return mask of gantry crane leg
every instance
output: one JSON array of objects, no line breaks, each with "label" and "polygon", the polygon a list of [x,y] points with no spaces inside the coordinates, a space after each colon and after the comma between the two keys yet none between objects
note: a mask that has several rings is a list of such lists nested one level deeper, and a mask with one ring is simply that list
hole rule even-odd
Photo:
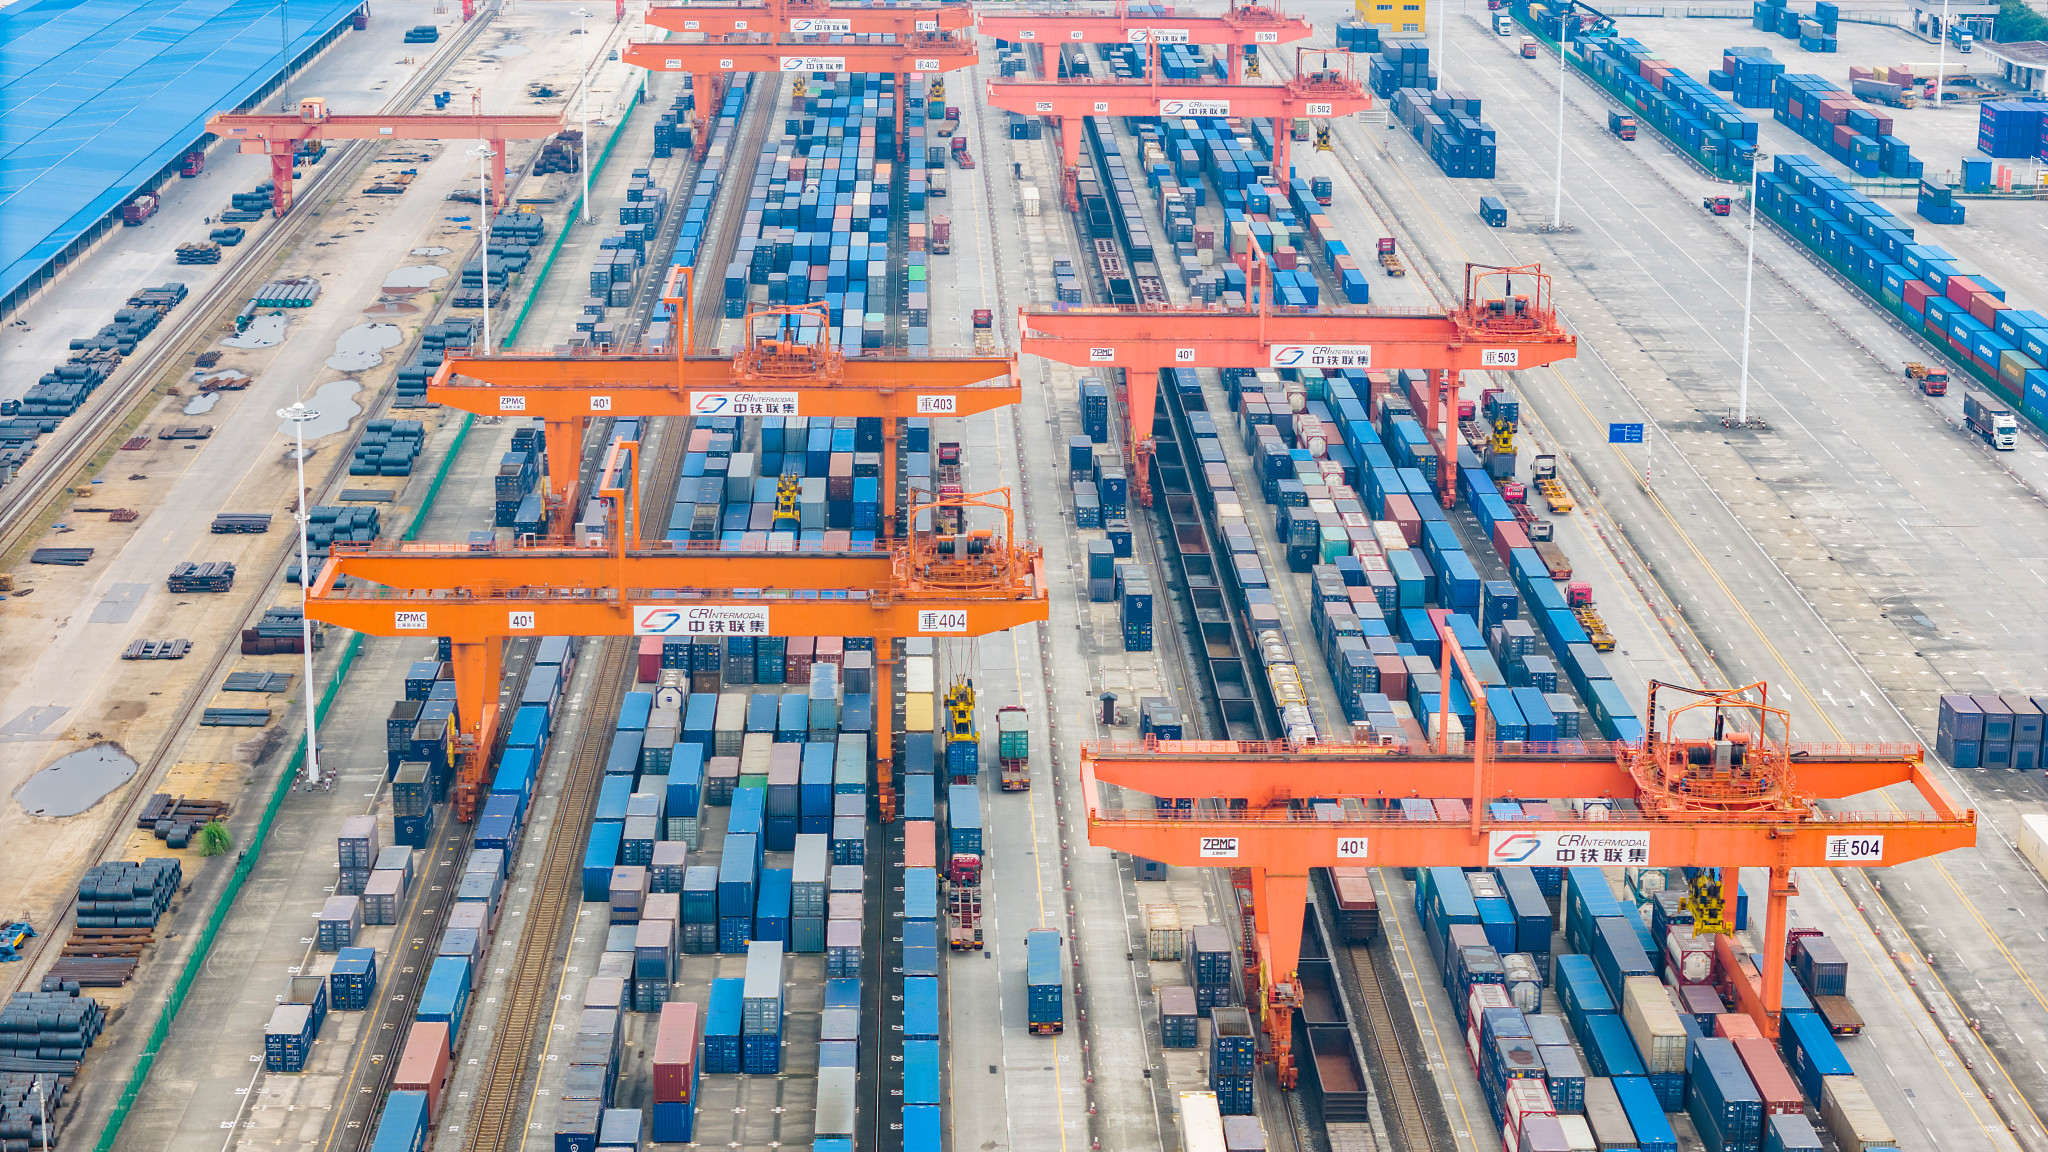
[{"label": "gantry crane leg", "polygon": [[1080,159],[1080,117],[1057,117],[1056,130],[1060,140],[1062,159],[1061,175],[1063,203],[1068,211],[1079,211],[1077,179]]},{"label": "gantry crane leg", "polygon": [[1450,369],[1441,369],[1430,372],[1434,402],[1431,407],[1438,417],[1434,422],[1442,429],[1442,441],[1438,448],[1438,497],[1446,512],[1455,506],[1456,492],[1456,459],[1459,440],[1456,434],[1459,397],[1462,387],[1462,372]]},{"label": "gantry crane leg", "polygon": [[575,497],[580,471],[586,420],[580,416],[566,419],[549,418],[544,421],[546,444],[547,519],[549,535],[563,538],[569,534],[577,511]]},{"label": "gantry crane leg", "polygon": [[1281,1088],[1291,1090],[1297,1085],[1298,1071],[1292,1050],[1292,1016],[1301,1004],[1298,965],[1305,920],[1309,878],[1305,870],[1278,874],[1258,865],[1252,866],[1254,928],[1260,964],[1261,1003],[1255,1006],[1261,1017],[1267,1045],[1266,1057],[1275,1067]]},{"label": "gantry crane leg", "polygon": [[[893,778],[893,723],[877,723],[883,735],[876,742],[876,788],[879,816],[883,823],[893,823],[896,817],[896,799]],[[894,715],[892,673],[895,656],[895,640],[888,636],[877,636],[874,668],[876,712],[877,717],[890,717]],[[935,769],[943,774],[944,767],[942,762]]]},{"label": "gantry crane leg", "polygon": [[454,761],[456,819],[466,823],[474,819],[487,783],[483,776],[490,757],[490,747],[498,686],[502,677],[503,639],[493,638],[478,642],[454,641],[450,648],[458,702],[484,701],[474,716],[463,714],[459,703],[456,718],[458,735],[450,754]]}]

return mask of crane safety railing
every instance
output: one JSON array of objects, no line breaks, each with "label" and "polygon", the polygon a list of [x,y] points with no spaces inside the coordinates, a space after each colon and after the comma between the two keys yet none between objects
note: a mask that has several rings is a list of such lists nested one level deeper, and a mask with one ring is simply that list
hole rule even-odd
[{"label": "crane safety railing", "polygon": [[[1781,824],[1844,826],[1875,824],[1923,824],[1952,822],[1933,810],[1838,811],[1815,808],[1793,811],[1743,813],[1724,819],[1709,813],[1677,812],[1667,818],[1600,812],[1592,813],[1557,812],[1540,820],[1481,818],[1480,827],[1504,830],[1555,830],[1580,827],[1610,831],[1645,831],[1682,825]],[[1320,815],[1311,810],[1294,808],[1215,808],[1200,810],[1128,807],[1106,799],[1088,808],[1091,822],[1163,826],[1312,824],[1321,827],[1361,827],[1433,825],[1464,827],[1466,820],[1411,819],[1398,807],[1376,810],[1344,810]],[[1959,817],[1962,822],[1973,823],[1976,815],[1972,810]]]},{"label": "crane safety railing", "polygon": [[[581,344],[515,348],[502,347],[492,353],[479,355],[457,350],[449,358],[488,362],[495,359],[528,359],[541,357],[566,359],[672,363],[679,357],[676,349],[644,345]],[[891,346],[842,351],[843,358],[848,364],[864,360],[919,359],[952,360],[984,360],[993,363],[1004,363],[1014,358],[1009,353],[982,351],[968,347],[928,347]],[[744,349],[725,347],[692,350],[681,354],[690,360],[699,362],[731,357]],[[905,388],[915,387],[914,382],[906,382]]]},{"label": "crane safety railing", "polygon": [[[1414,750],[1405,744],[1350,744],[1329,742],[1302,744],[1283,741],[1162,741],[1149,738],[1143,741],[1118,741],[1083,744],[1082,759],[1121,755],[1160,755],[1181,758],[1268,760],[1280,754],[1308,760],[1470,759],[1471,742],[1465,742],[1460,750],[1448,754]],[[1592,739],[1574,739],[1551,742],[1511,741],[1492,743],[1488,759],[1496,761],[1567,759],[1579,761],[1632,756],[1639,749],[1634,743]],[[1803,761],[1817,762],[1919,760],[1925,755],[1922,745],[1909,742],[1871,742],[1863,743],[1794,743],[1783,747],[1795,768]],[[1773,745],[1751,753],[1774,754],[1778,746]]]},{"label": "crane safety railing", "polygon": [[[824,559],[843,557],[889,557],[902,549],[888,541],[849,541],[841,548],[802,543],[793,532],[761,530],[758,534],[767,538],[765,546],[746,546],[726,541],[673,541],[650,539],[635,541],[626,551],[628,558],[651,558],[678,554],[739,559],[787,555]],[[400,555],[512,555],[521,558],[568,559],[616,558],[617,550],[609,545],[587,545],[567,536],[520,536],[517,547],[461,542],[406,542],[395,548],[387,543],[335,543],[330,547],[335,558]]]}]

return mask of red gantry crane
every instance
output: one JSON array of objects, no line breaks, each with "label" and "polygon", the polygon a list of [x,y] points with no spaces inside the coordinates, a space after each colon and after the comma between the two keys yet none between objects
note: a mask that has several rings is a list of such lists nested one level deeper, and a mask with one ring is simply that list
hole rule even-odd
[{"label": "red gantry crane", "polygon": [[477,139],[486,141],[496,154],[491,189],[494,204],[503,204],[506,185],[506,140],[543,139],[564,129],[563,116],[487,114],[475,110],[469,115],[401,115],[335,116],[328,113],[324,97],[301,98],[297,113],[263,114],[219,113],[208,119],[207,132],[238,143],[241,153],[266,153],[272,158],[273,212],[281,218],[290,209],[293,198],[293,158],[300,140],[422,140]]},{"label": "red gantry crane", "polygon": [[[564,536],[579,505],[574,492],[585,422],[593,417],[800,416],[883,417],[882,484],[885,525],[895,517],[897,420],[907,417],[969,416],[1022,402],[1014,356],[960,354],[932,356],[884,355],[846,357],[828,342],[825,304],[775,307],[748,314],[749,343],[735,352],[692,355],[691,270],[672,268],[663,298],[686,327],[672,354],[634,354],[601,347],[592,353],[553,352],[450,356],[428,384],[428,400],[482,415],[540,418],[546,423],[550,460],[547,497],[551,535]],[[810,345],[756,328],[805,316],[815,319],[819,339]]]},{"label": "red gantry crane", "polygon": [[647,8],[642,19],[649,25],[681,33],[701,33],[714,38],[740,33],[795,37],[823,35],[896,35],[903,38],[920,33],[954,32],[972,27],[976,13],[969,4],[878,6],[830,3],[826,0],[768,0],[764,3],[693,3],[685,5],[655,4]]},{"label": "red gantry crane", "polygon": [[1031,43],[1054,49],[1063,44],[1167,44],[1228,45],[1232,62],[1226,81],[1234,85],[1242,79],[1241,48],[1290,43],[1310,37],[1314,33],[1308,21],[1256,3],[1234,4],[1221,15],[1129,16],[1124,1],[1119,0],[1111,12],[1077,9],[1042,12],[981,11],[978,20],[979,31],[1000,41]]},{"label": "red gantry crane", "polygon": [[[1715,945],[1740,1009],[1775,1038],[1782,1001],[1787,907],[1795,867],[1888,866],[1976,844],[1976,812],[1959,808],[1924,767],[1922,748],[1914,744],[1807,745],[1788,740],[1788,713],[1769,704],[1765,684],[1713,691],[1650,683],[1644,742],[1561,741],[1553,745],[1497,743],[1482,689],[1461,656],[1442,673],[1465,677],[1476,713],[1469,753],[1448,742],[1414,750],[1366,745],[1182,741],[1083,745],[1081,772],[1090,843],[1181,866],[1248,868],[1254,915],[1247,954],[1255,968],[1269,1052],[1284,1088],[1296,1084],[1291,1015],[1301,1002],[1298,967],[1310,872],[1315,867],[1674,866],[1769,869],[1770,878],[1760,979],[1723,934]],[[1562,798],[1630,798],[1637,812],[1541,822],[1492,819],[1490,801]],[[1855,796],[1899,784],[1912,785],[1929,811],[1824,811],[1816,801]],[[1398,802],[1404,797],[1445,798],[1462,791],[1472,813],[1469,823],[1407,821]],[[1199,797],[1197,809],[1160,810],[1148,799],[1130,802],[1104,784],[1153,797]],[[1659,695],[1687,697],[1659,718]],[[1457,642],[1439,622],[1445,653],[1458,653]],[[1469,792],[1450,783],[1469,766]]]},{"label": "red gantry crane", "polygon": [[[1455,403],[1458,374],[1470,370],[1515,370],[1543,366],[1576,356],[1576,337],[1563,330],[1551,301],[1548,276],[1537,265],[1509,268],[1467,264],[1463,305],[1451,313],[1363,306],[1313,310],[1272,308],[1263,260],[1254,260],[1253,306],[1234,310],[1200,306],[1141,311],[1110,307],[1020,308],[1020,352],[1086,369],[1123,369],[1131,482],[1143,502],[1151,502],[1147,472],[1160,370],[1170,368],[1410,368],[1430,371],[1445,404]],[[1439,463],[1439,486],[1454,494],[1455,452],[1442,452]],[[1431,405],[1431,428],[1442,418]]]},{"label": "red gantry crane", "polygon": [[[1348,70],[1302,68],[1300,55],[1308,49],[1297,49],[1296,76],[1283,85],[1253,85],[1172,81],[1155,78],[1130,82],[1087,78],[1068,80],[1004,81],[992,79],[987,82],[988,103],[992,108],[1055,119],[1062,150],[1064,195],[1070,210],[1076,207],[1073,186],[1079,163],[1080,119],[1090,116],[1139,117],[1272,117],[1278,125],[1297,117],[1327,119],[1366,110],[1372,106],[1372,97]],[[1275,172],[1289,173],[1290,132],[1274,132],[1278,152]],[[1313,49],[1323,56],[1352,54]]]},{"label": "red gantry crane", "polygon": [[[876,698],[887,700],[895,637],[986,635],[1047,618],[1046,588],[1038,548],[1017,541],[1007,492],[974,493],[949,501],[964,513],[958,533],[927,532],[871,549],[840,552],[769,552],[729,549],[716,542],[675,544],[639,540],[638,443],[620,440],[609,449],[599,492],[609,514],[601,546],[544,545],[477,552],[462,543],[337,545],[307,597],[308,616],[371,636],[449,636],[456,683],[457,814],[468,821],[479,805],[500,718],[497,702],[504,641],[517,636],[711,636],[872,635],[877,639]],[[894,819],[890,743],[878,748],[878,785],[884,819]],[[974,510],[1001,515],[1002,531],[965,523]]]}]

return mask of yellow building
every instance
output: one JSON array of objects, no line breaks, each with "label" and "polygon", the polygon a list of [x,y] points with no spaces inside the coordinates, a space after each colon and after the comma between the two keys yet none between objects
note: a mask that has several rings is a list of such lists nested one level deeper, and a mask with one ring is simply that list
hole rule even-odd
[{"label": "yellow building", "polygon": [[1426,0],[1354,0],[1355,12],[1359,19],[1378,26],[1384,36],[1419,35],[1425,32]]}]

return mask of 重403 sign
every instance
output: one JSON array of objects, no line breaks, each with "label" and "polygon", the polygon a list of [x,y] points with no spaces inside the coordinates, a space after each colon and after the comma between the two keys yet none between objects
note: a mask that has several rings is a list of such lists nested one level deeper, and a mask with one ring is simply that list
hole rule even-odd
[{"label": "\u91cd403 sign", "polygon": [[1648,864],[1651,834],[1647,831],[1617,831],[1495,832],[1489,834],[1489,862],[1494,865],[1564,866],[1576,865],[1623,866]]}]

